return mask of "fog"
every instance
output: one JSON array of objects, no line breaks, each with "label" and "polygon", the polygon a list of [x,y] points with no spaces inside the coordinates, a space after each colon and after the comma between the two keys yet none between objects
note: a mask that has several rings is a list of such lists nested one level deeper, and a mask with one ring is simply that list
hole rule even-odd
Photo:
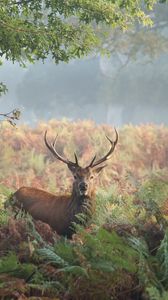
[{"label": "fog", "polygon": [[[118,46],[110,48],[111,55],[102,57],[99,55],[71,61],[67,64],[61,63],[57,65],[49,58],[44,63],[38,62],[33,65],[28,64],[26,69],[21,67],[16,63],[14,64],[5,60],[0,69],[0,80],[8,86],[8,93],[0,98],[0,108],[1,112],[7,112],[15,108],[19,108],[22,113],[21,122],[33,125],[40,120],[48,120],[52,118],[68,118],[69,120],[86,119],[91,119],[98,123],[102,123],[115,124],[115,126],[121,126],[128,123],[137,124],[145,123],[168,124],[168,103],[167,99],[168,91],[168,23],[167,25],[165,10],[159,8],[156,15],[157,21],[154,29],[147,29],[142,32],[147,35],[142,44],[138,40],[144,36],[140,34],[139,28],[131,37],[127,34],[118,34],[118,41],[124,37],[126,43],[122,47],[118,42]],[[135,38],[137,33],[137,41]],[[158,40],[158,35],[161,40]]]}]

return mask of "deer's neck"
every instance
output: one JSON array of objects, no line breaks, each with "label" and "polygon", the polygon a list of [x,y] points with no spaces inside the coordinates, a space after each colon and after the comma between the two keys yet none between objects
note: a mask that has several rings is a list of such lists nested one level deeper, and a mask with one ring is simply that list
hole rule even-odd
[{"label": "deer's neck", "polygon": [[87,213],[87,211],[93,212],[95,207],[95,193],[96,192],[92,191],[87,195],[80,195],[77,193],[75,188],[73,187],[71,196],[71,200],[70,204],[69,209],[73,211],[74,215],[78,214],[79,213]]},{"label": "deer's neck", "polygon": [[[85,226],[91,217],[95,209],[95,193],[93,192],[86,196],[79,196],[76,191],[74,187],[73,188],[70,200],[68,204],[66,218],[67,222],[66,235],[67,237],[71,238],[73,233],[75,232],[75,228],[73,228],[74,223],[79,224],[81,224]],[[82,214],[85,215],[86,218],[84,218],[84,223],[79,220],[78,214]]]}]

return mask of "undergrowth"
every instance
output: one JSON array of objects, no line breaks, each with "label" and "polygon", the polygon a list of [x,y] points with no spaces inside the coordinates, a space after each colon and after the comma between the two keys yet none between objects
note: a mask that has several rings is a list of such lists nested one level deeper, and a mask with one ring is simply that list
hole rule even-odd
[{"label": "undergrowth", "polygon": [[[126,190],[121,196],[118,184],[112,186],[108,191],[100,190],[97,195],[97,207],[96,212],[89,227],[85,229],[80,226],[76,226],[77,231],[72,240],[56,236],[49,241],[49,237],[42,234],[48,230],[45,226],[40,228],[28,215],[18,215],[15,220],[10,212],[2,208],[0,222],[0,299],[6,300],[11,299],[23,299],[34,297],[41,297],[37,299],[68,299],[100,299],[104,300],[115,299],[135,299],[166,300],[168,295],[168,222],[163,212],[163,204],[168,195],[167,191],[168,185],[165,181],[153,175],[147,179],[130,195]],[[50,228],[50,235],[54,234]],[[5,197],[10,195],[9,190]],[[3,212],[6,217],[4,222]]]},{"label": "undergrowth", "polygon": [[[11,196],[16,187],[27,184],[43,188],[48,187],[52,192],[65,190],[70,182],[64,167],[58,163],[46,152],[38,141],[39,136],[46,129],[46,125],[41,123],[38,128],[30,130],[24,127],[18,130],[14,139],[10,129],[5,127],[3,139],[7,150],[1,147],[1,157],[6,158],[1,161],[2,171],[0,177],[1,182],[0,189],[0,299],[5,300],[59,300],[168,300],[168,199],[167,142],[168,138],[167,128],[148,126],[134,127],[128,126],[120,131],[120,140],[117,153],[114,153],[114,159],[102,175],[102,188],[97,189],[96,210],[87,228],[75,224],[76,232],[71,240],[58,236],[48,225],[38,221],[33,221],[29,215],[20,213],[15,216],[11,206],[12,200]],[[77,152],[80,157],[80,162],[84,163],[90,160],[90,155],[93,151],[91,144],[100,156],[104,150],[104,143],[99,132],[106,133],[111,137],[112,129],[107,126],[96,127],[91,122],[79,123],[74,123],[50,121],[49,126],[52,132],[54,126],[60,133],[59,153],[67,155],[73,153],[74,145],[78,145]],[[158,146],[158,135],[162,136]],[[66,143],[62,138],[66,135]],[[27,133],[29,138],[25,138]],[[14,187],[12,191],[9,187]]]}]

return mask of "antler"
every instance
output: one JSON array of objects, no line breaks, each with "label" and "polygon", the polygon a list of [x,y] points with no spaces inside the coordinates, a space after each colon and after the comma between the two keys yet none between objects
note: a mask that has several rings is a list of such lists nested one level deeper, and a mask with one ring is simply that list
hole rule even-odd
[{"label": "antler", "polygon": [[110,139],[107,135],[106,137],[109,141],[111,145],[111,147],[107,154],[102,158],[95,162],[94,162],[96,158],[96,154],[93,158],[91,162],[91,163],[87,166],[92,168],[98,165],[111,158],[111,154],[112,154],[118,141],[118,134],[116,129],[114,128],[115,129],[116,137],[115,141],[110,140]]},{"label": "antler", "polygon": [[46,129],[44,136],[44,141],[47,147],[54,155],[54,157],[55,155],[57,159],[65,163],[70,166],[75,166],[75,167],[79,166],[78,161],[76,154],[77,153],[74,153],[75,159],[75,163],[70,161],[70,160],[67,159],[62,157],[57,151],[55,147],[56,147],[56,145],[58,134],[57,135],[53,143],[49,143],[47,140],[47,131]]}]

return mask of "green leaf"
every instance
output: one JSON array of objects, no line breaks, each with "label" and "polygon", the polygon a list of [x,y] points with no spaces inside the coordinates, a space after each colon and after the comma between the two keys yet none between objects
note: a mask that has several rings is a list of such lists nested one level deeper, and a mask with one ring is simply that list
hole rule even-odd
[{"label": "green leaf", "polygon": [[10,273],[16,271],[18,269],[19,263],[18,259],[16,255],[17,254],[12,253],[7,256],[1,258],[0,261],[0,274],[5,273]]},{"label": "green leaf", "polygon": [[100,270],[100,271],[113,273],[115,271],[115,267],[113,262],[109,261],[105,261],[105,260],[103,261],[97,261],[97,262],[95,261],[91,262],[91,267],[94,269]]},{"label": "green leaf", "polygon": [[58,270],[58,272],[70,273],[71,274],[79,276],[83,276],[89,278],[88,272],[83,267],[77,266],[68,266],[66,267],[65,267],[61,269]]},{"label": "green leaf", "polygon": [[68,264],[67,262],[54,252],[54,249],[44,248],[42,249],[37,250],[37,254],[43,259],[52,264],[60,266],[67,266]]}]

